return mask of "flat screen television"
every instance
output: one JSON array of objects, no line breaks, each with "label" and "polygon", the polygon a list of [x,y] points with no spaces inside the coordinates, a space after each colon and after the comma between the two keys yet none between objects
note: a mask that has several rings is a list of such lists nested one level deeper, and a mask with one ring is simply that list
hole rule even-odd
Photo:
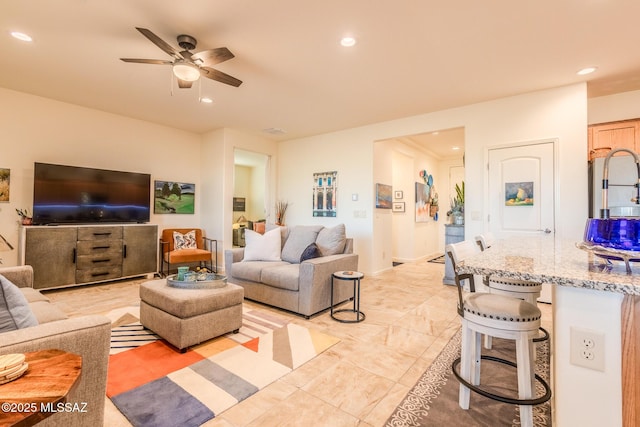
[{"label": "flat screen television", "polygon": [[34,170],[33,225],[74,224],[148,222],[150,218],[150,175],[148,174],[41,163],[35,162]]}]

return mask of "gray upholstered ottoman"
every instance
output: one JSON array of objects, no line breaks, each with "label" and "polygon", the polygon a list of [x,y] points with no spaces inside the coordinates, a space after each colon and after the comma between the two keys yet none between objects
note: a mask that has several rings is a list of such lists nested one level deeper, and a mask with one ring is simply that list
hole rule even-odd
[{"label": "gray upholstered ottoman", "polygon": [[232,331],[237,332],[242,324],[242,304],[244,296],[243,288],[237,285],[229,284],[221,288],[207,289],[184,289],[167,286],[166,279],[160,279],[141,283],[140,288],[140,322],[180,350]]}]

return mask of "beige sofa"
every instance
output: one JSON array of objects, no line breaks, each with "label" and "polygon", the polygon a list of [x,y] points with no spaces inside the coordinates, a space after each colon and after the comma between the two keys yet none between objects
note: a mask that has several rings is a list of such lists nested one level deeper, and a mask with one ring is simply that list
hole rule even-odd
[{"label": "beige sofa", "polygon": [[46,349],[58,349],[77,354],[82,356],[82,373],[78,384],[68,397],[67,402],[81,404],[86,402],[86,412],[59,412],[45,419],[37,426],[103,426],[104,409],[111,326],[109,318],[102,316],[87,316],[75,318],[69,318],[43,295],[33,288],[33,270],[30,266],[0,268],[0,274],[20,288],[25,296],[33,313],[38,321],[38,325],[12,331],[0,333],[0,354],[23,353]]},{"label": "beige sofa", "polygon": [[[333,227],[311,226],[280,227],[281,237],[281,260],[245,260],[245,254],[251,244],[247,230],[245,237],[247,247],[225,250],[225,273],[229,282],[243,287],[245,298],[273,306],[309,317],[329,308],[331,299],[331,280],[333,272],[346,270],[358,271],[358,255],[353,253],[353,239],[345,237],[344,224]],[[334,293],[334,304],[353,298],[353,287],[344,285],[337,281]],[[300,253],[307,249],[310,243],[316,243],[320,251],[315,258],[300,261]]]}]

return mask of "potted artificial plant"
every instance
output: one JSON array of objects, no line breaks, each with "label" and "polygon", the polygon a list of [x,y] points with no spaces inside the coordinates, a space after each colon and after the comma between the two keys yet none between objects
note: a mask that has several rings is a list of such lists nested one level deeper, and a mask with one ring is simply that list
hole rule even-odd
[{"label": "potted artificial plant", "polygon": [[460,184],[455,184],[456,196],[451,199],[450,205],[451,209],[447,212],[447,216],[450,218],[452,223],[458,225],[464,225],[464,191],[465,187],[464,185],[464,181]]}]

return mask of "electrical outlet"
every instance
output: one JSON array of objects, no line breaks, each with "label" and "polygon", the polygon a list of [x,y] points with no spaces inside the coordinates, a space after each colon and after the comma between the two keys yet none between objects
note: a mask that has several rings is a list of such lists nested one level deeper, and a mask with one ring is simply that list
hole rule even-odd
[{"label": "electrical outlet", "polygon": [[605,346],[604,348],[605,338],[604,333],[600,332],[576,328],[570,328],[570,364],[604,372],[605,360]]}]

